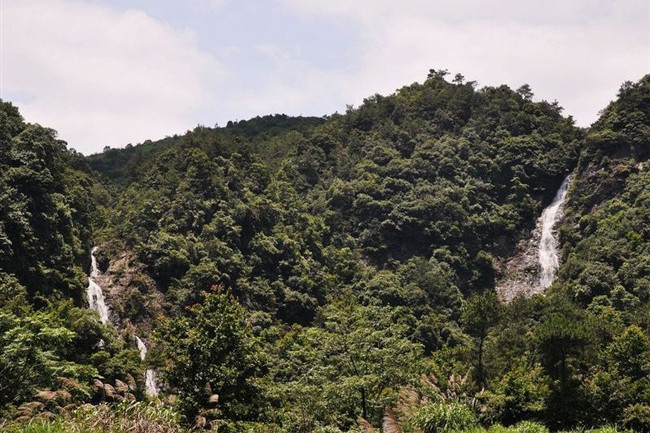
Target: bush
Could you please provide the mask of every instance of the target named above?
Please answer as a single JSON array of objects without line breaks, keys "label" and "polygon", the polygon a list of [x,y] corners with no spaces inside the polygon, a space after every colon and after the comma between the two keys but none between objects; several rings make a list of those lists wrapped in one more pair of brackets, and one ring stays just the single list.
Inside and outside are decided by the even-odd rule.
[{"label": "bush", "polygon": [[516,433],[549,433],[549,429],[543,425],[535,422],[529,421],[525,421],[518,423],[515,427]]},{"label": "bush", "polygon": [[178,424],[179,417],[175,412],[160,405],[154,405],[141,402],[125,402],[112,406],[101,404],[96,406],[85,405],[65,415],[54,416],[50,412],[48,418],[41,414],[28,420],[20,420],[4,425],[0,421],[0,431],[7,433],[143,433],[189,433],[189,430],[183,428]]},{"label": "bush", "polygon": [[500,424],[496,424],[489,427],[488,433],[511,433],[511,428],[504,427]]},{"label": "bush", "polygon": [[596,429],[589,430],[585,433],[634,433],[631,431],[627,431],[619,430],[615,427],[611,426],[605,426],[607,427],[603,427]]},{"label": "bush", "polygon": [[336,427],[329,426],[325,426],[323,427],[316,427],[313,433],[342,433],[340,429]]},{"label": "bush", "polygon": [[478,425],[477,417],[470,407],[466,405],[458,403],[435,403],[422,407],[416,414],[413,421],[414,425],[420,428],[426,433],[443,433],[468,429]]},{"label": "bush", "polygon": [[623,415],[623,425],[627,428],[629,428],[638,433],[646,433],[650,432],[650,406],[642,404],[635,404],[625,408]]}]

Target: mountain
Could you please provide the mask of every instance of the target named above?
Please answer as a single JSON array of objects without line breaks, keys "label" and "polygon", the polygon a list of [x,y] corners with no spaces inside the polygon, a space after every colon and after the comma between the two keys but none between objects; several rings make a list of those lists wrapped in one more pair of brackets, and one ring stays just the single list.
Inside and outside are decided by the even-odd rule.
[{"label": "mountain", "polygon": [[[435,431],[456,415],[458,431],[471,425],[536,421],[557,429],[615,423],[646,432],[650,415],[650,281],[648,167],[650,120],[650,76],[624,86],[591,129],[578,129],[557,103],[535,102],[530,87],[478,87],[459,76],[449,83],[445,71],[431,70],[425,81],[400,88],[393,95],[368,97],[361,106],[323,118],[268,116],[211,128],[200,126],[185,134],[86,157],[67,151],[53,131],[23,122],[14,106],[3,102],[1,136],[0,284],[1,314],[0,369],[16,373],[0,387],[0,403],[8,417],[38,390],[66,391],[76,403],[145,397],[144,369],[158,371],[163,393],[176,395],[174,407],[185,424],[215,422],[228,431],[344,431],[384,424],[384,431]],[[508,278],[509,263],[531,235],[540,216],[570,173],[567,195],[549,233],[557,233],[559,266],[556,279],[543,296],[520,296],[503,305],[494,293],[496,282]],[[103,290],[113,324],[102,325],[87,307],[83,293],[93,242],[99,272],[93,277]],[[17,353],[28,353],[30,375],[19,375]],[[143,364],[135,340],[139,334],[150,346]],[[106,392],[108,383],[119,383],[120,392]],[[74,380],[80,391],[74,394],[68,381]]]},{"label": "mountain", "polygon": [[[366,262],[366,274],[382,272],[382,278],[398,278],[395,273],[407,262],[444,275],[452,298],[461,299],[456,287],[467,293],[491,286],[494,276],[492,261],[507,255],[514,240],[539,211],[577,161],[577,145],[581,132],[560,115],[560,108],[547,103],[532,103],[530,94],[520,94],[504,87],[475,90],[473,83],[448,84],[442,76],[432,75],[425,83],[405,87],[389,97],[374,96],[357,109],[303,132],[293,128],[283,135],[261,140],[224,137],[222,131],[199,128],[181,139],[181,144],[160,155],[136,182],[127,183],[119,202],[111,205],[109,238],[123,240],[117,251],[133,250],[160,290],[177,296],[174,306],[192,301],[183,298],[213,283],[232,287],[249,308],[268,312],[288,322],[310,323],[316,311],[337,288],[364,283],[358,264]],[[368,297],[393,297],[392,304],[404,303],[403,294],[380,294],[371,288]],[[350,267],[342,273],[330,268],[341,266],[340,251],[348,251]],[[204,275],[199,266],[213,276],[213,281],[190,280],[191,275]],[[172,259],[165,253],[170,249],[179,252]]]},{"label": "mountain", "polygon": [[[189,138],[176,135],[154,142],[148,140],[141,144],[134,146],[130,144],[122,149],[106,149],[101,153],[95,154],[88,157],[88,163],[92,169],[99,172],[108,179],[121,185],[136,180],[138,175],[143,172],[143,168],[155,160],[155,156],[171,147],[176,146]],[[325,119],[316,117],[291,117],[278,114],[234,122],[228,122],[227,127],[214,129],[214,140],[219,140],[229,146],[237,146],[243,140],[257,142],[269,139],[281,133],[291,130],[301,131],[323,123]],[[199,126],[196,131],[210,129]]]}]

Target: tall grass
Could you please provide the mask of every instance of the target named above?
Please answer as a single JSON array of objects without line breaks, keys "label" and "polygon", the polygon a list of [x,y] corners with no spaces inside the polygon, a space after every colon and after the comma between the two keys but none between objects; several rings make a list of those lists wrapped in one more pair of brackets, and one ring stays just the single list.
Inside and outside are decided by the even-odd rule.
[{"label": "tall grass", "polygon": [[171,410],[160,405],[141,402],[124,402],[119,404],[110,406],[106,404],[82,406],[66,414],[60,415],[51,419],[36,417],[28,421],[15,422],[4,426],[0,425],[0,431],[8,433],[158,433],[190,433],[190,431],[181,427],[178,421],[178,415]]},{"label": "tall grass", "polygon": [[[125,402],[117,405],[102,404],[95,406],[85,405],[69,413],[47,418],[37,417],[30,420],[15,421],[10,423],[0,423],[0,432],[5,433],[198,433],[198,430],[180,427],[177,413],[161,405],[141,402]],[[549,433],[548,428],[536,422],[524,421],[516,425],[508,427],[496,425],[486,428],[477,424],[475,416],[467,406],[460,404],[451,404],[441,405],[431,404],[416,415],[419,431],[427,433]],[[239,433],[294,433],[275,425],[245,423],[231,426],[227,431],[235,431]],[[349,433],[368,432],[375,433],[379,431],[367,424],[365,429],[340,430],[333,426],[319,427],[311,433],[341,433],[345,430]],[[611,426],[594,429],[565,431],[559,433],[636,433],[631,430],[624,430]],[[412,429],[402,428],[395,422],[390,428],[385,422],[383,432],[412,432]],[[214,432],[223,431],[215,426]]]},{"label": "tall grass", "polygon": [[426,433],[449,433],[466,430],[478,425],[478,421],[472,409],[467,405],[460,403],[444,403],[440,402],[427,405],[421,408],[415,415],[412,423]]}]

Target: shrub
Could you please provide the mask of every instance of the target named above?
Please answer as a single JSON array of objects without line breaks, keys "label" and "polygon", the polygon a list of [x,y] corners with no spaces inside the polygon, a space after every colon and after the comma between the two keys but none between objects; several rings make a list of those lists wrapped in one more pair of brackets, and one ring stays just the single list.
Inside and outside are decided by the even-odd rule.
[{"label": "shrub", "polygon": [[543,425],[535,422],[529,421],[525,421],[518,423],[515,427],[516,433],[549,433],[549,429]]},{"label": "shrub", "polygon": [[624,410],[623,417],[623,425],[627,428],[629,428],[638,433],[646,433],[650,432],[650,406],[642,404],[636,404],[629,406]]},{"label": "shrub", "polygon": [[340,429],[336,427],[328,426],[325,426],[321,427],[316,427],[316,428],[313,433],[342,433]]},{"label": "shrub", "polygon": [[4,425],[0,422],[0,430],[4,433],[156,433],[189,433],[189,430],[180,427],[178,423],[179,416],[170,409],[159,405],[148,404],[141,402],[125,402],[115,405],[100,404],[96,406],[84,405],[68,414],[56,416],[50,413],[48,417],[43,417],[41,413],[29,420],[18,421]]},{"label": "shrub", "polygon": [[619,430],[615,427],[611,426],[605,426],[607,427],[602,427],[595,429],[588,430],[586,433],[632,433],[634,432],[628,431]]},{"label": "shrub", "polygon": [[421,429],[426,433],[444,433],[468,429],[478,425],[477,417],[470,407],[464,404],[456,403],[434,403],[423,407],[416,413],[413,420],[413,424]]}]

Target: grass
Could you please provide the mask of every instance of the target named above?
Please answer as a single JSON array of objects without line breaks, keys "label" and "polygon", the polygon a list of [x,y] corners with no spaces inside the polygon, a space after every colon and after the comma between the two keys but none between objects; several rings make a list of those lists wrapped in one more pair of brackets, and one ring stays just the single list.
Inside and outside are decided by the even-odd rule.
[{"label": "grass", "polygon": [[4,425],[0,424],[0,431],[8,433],[190,433],[190,431],[181,427],[178,421],[178,416],[171,410],[162,406],[140,402],[127,402],[112,406],[101,404],[96,406],[85,405],[63,415],[56,416],[50,413],[42,413],[27,421],[15,422]]},{"label": "grass", "polygon": [[[198,431],[186,429],[180,426],[177,414],[171,410],[160,405],[137,402],[129,402],[111,406],[103,404],[97,406],[85,405],[65,415],[38,416],[28,421],[5,423],[0,422],[0,431],[4,433],[194,433]],[[508,428],[497,424],[487,428],[475,424],[471,425],[463,424],[468,421],[461,412],[452,414],[443,414],[444,419],[451,422],[437,425],[429,424],[425,432],[472,433],[549,433],[548,428],[536,422],[524,421]],[[619,429],[613,426],[606,426],[595,429],[566,431],[558,433],[634,433],[633,431]],[[253,432],[283,432],[278,428],[268,428],[260,425],[257,429],[244,428],[240,431]],[[336,428],[323,427],[312,433],[339,432]],[[351,429],[349,433],[359,432]],[[462,420],[458,425],[453,423]]]}]

